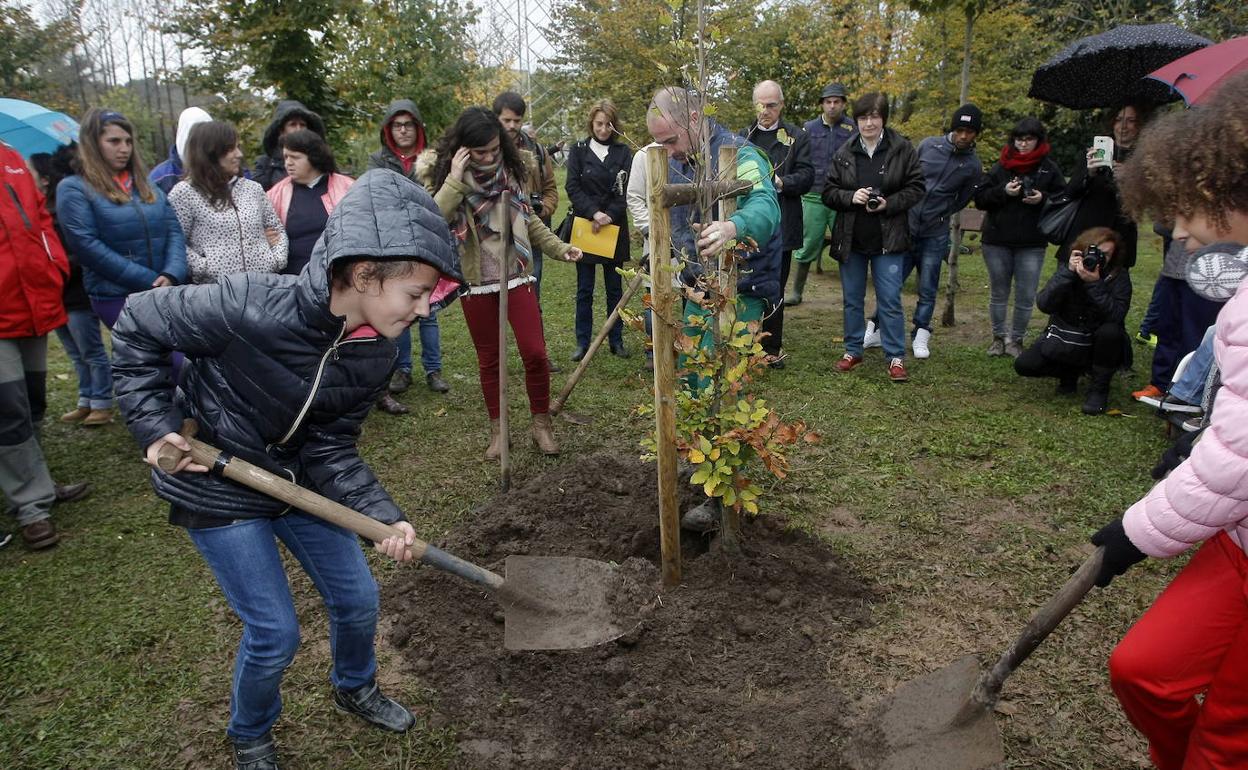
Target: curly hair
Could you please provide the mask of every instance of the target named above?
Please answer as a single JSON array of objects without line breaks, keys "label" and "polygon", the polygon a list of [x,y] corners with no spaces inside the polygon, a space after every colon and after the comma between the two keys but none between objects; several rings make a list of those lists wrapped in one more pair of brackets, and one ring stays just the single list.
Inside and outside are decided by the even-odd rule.
[{"label": "curly hair", "polygon": [[1171,223],[1177,216],[1190,217],[1198,212],[1208,217],[1218,229],[1227,229],[1231,212],[1248,212],[1248,73],[1242,73],[1225,82],[1210,100],[1195,108],[1163,117],[1144,130],[1135,153],[1115,174],[1125,208],[1138,219],[1146,215]]},{"label": "curly hair", "polygon": [[497,137],[500,142],[501,162],[513,180],[527,192],[528,182],[526,166],[518,150],[497,116],[492,112],[482,107],[470,107],[465,109],[441,137],[436,148],[437,160],[434,169],[434,190],[440,189],[449,174],[451,163],[457,150],[463,146],[470,149],[487,146]]}]

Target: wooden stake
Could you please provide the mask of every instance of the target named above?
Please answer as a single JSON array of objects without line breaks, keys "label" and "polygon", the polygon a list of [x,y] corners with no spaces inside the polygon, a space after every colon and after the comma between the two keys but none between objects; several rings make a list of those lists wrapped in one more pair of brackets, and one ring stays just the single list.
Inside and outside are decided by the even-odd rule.
[{"label": "wooden stake", "polygon": [[[726,329],[726,337],[721,337],[721,343],[726,347],[731,339],[733,326],[736,319],[736,271],[728,269],[730,265],[728,253],[726,249],[720,256],[720,276],[727,278],[723,289],[724,301],[720,314],[715,320],[717,327],[722,330]],[[735,507],[723,505],[722,499],[717,498],[717,503],[721,516],[721,544],[727,550],[732,551],[738,547],[738,536],[740,524],[739,515]],[[730,146],[724,146],[719,149],[718,168],[718,178],[721,183],[736,181],[737,154],[740,148]],[[728,197],[720,201],[718,219],[725,222],[736,212],[736,197]],[[717,402],[720,396],[717,392],[716,396]],[[721,356],[724,351],[717,351]],[[716,403],[717,412],[720,405]]]},{"label": "wooden stake", "polygon": [[[638,274],[624,292],[621,298],[602,326],[574,371],[550,407],[550,414],[555,417],[562,411],[570,394],[583,375],[593,357],[599,349],[623,310],[643,284],[645,279],[644,274]],[[606,269],[615,269],[612,265]]]},{"label": "wooden stake", "polygon": [[951,327],[955,325],[955,299],[958,288],[958,259],[960,254],[963,237],[963,230],[959,223],[958,217],[955,213],[951,226],[952,234],[950,251],[948,255],[949,270],[947,280],[946,301],[941,320],[942,326]]},{"label": "wooden stake", "polygon": [[670,267],[671,241],[670,213],[662,204],[664,187],[668,180],[668,160],[665,148],[655,147],[647,150],[648,203],[650,222],[649,239],[652,285],[654,376],[654,406],[656,418],[656,441],[662,576],[665,586],[675,586],[681,581],[680,536],[680,518],[678,490],[675,401],[676,388],[674,335],[669,319],[681,317],[673,311],[677,297],[672,286]]},{"label": "wooden stake", "polygon": [[499,424],[501,439],[500,465],[501,491],[508,492],[510,483],[510,440],[508,410],[508,305],[511,239],[510,191],[503,191],[496,205],[501,207],[503,213],[500,235],[502,254],[500,261],[499,308]]}]

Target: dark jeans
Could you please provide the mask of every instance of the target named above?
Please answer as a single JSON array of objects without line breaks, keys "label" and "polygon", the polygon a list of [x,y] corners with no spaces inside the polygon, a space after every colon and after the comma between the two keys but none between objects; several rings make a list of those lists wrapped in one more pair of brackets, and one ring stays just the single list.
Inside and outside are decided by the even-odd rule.
[{"label": "dark jeans", "polygon": [[1115,370],[1121,366],[1124,361],[1124,347],[1127,343],[1125,327],[1119,323],[1110,322],[1102,325],[1096,329],[1093,335],[1091,358],[1088,364],[1083,366],[1075,366],[1045,357],[1041,351],[1042,339],[1025,349],[1014,361],[1015,370],[1020,375],[1026,377],[1053,377],[1065,380],[1073,380],[1090,369]]},{"label": "dark jeans", "polygon": [[379,603],[377,586],[370,572],[357,536],[348,531],[298,511],[277,518],[241,519],[222,527],[188,530],[191,540],[211,569],[225,597],[243,625],[233,676],[230,719],[227,732],[234,739],[260,738],[274,723],[281,712],[280,682],[300,645],[299,625],[287,577],[277,543],[279,539],[302,566],[324,600],[329,618],[329,638],[333,667],[329,676],[334,687],[355,689],[373,681],[376,669],[374,642]]},{"label": "dark jeans", "polygon": [[[764,352],[770,355],[780,355],[783,341],[784,310],[783,295],[775,306],[769,304],[761,324],[761,331],[768,334],[761,342]],[[792,260],[792,251],[785,251],[782,256],[780,284],[782,288],[787,286]]]},{"label": "dark jeans", "polygon": [[1213,325],[1223,304],[1202,298],[1193,291],[1184,280],[1163,276],[1158,279],[1152,298],[1158,309],[1158,316],[1150,328],[1159,337],[1153,358],[1150,383],[1164,392],[1168,390],[1175,370],[1182,357],[1196,349],[1200,344],[1208,327]]},{"label": "dark jeans", "polygon": [[[576,268],[577,281],[575,319],[575,336],[578,347],[587,348],[594,337],[593,306],[595,274],[601,266],[605,292],[606,316],[610,315],[623,296],[622,281],[614,263],[598,265],[577,263]],[[608,333],[609,344],[613,346],[622,345],[623,321],[617,318]]]}]

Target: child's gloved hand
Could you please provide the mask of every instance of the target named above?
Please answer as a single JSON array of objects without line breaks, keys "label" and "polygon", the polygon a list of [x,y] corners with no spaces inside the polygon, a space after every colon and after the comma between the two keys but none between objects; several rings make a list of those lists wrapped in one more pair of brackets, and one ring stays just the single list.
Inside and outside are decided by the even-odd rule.
[{"label": "child's gloved hand", "polygon": [[1113,578],[1124,573],[1129,567],[1145,559],[1146,555],[1133,544],[1125,533],[1121,518],[1117,518],[1092,536],[1091,541],[1094,545],[1105,547],[1105,553],[1103,562],[1095,583],[1099,587],[1107,587]]}]

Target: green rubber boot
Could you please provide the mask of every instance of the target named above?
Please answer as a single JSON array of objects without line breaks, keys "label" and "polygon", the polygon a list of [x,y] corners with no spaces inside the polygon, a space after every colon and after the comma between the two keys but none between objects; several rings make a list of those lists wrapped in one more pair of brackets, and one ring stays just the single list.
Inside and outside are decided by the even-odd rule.
[{"label": "green rubber boot", "polygon": [[803,291],[811,268],[811,262],[797,262],[795,266],[797,271],[793,274],[792,288],[784,300],[785,306],[795,306],[801,304]]}]

